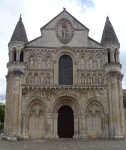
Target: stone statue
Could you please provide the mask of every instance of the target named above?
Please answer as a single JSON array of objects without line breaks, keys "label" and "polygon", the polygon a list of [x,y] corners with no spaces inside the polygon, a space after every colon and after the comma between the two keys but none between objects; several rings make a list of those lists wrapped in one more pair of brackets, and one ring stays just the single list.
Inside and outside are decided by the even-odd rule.
[{"label": "stone statue", "polygon": [[96,84],[96,78],[97,77],[93,76],[93,84]]},{"label": "stone statue", "polygon": [[97,69],[100,69],[100,58],[97,58]]},{"label": "stone statue", "polygon": [[34,60],[32,56],[30,59],[30,68],[34,68]]},{"label": "stone statue", "polygon": [[51,76],[47,75],[46,83],[49,84],[50,84],[50,77]]},{"label": "stone statue", "polygon": [[49,58],[47,60],[47,68],[50,69],[51,67],[51,62]]},{"label": "stone statue", "polygon": [[41,69],[41,58],[39,56],[38,61],[38,69]]},{"label": "stone statue", "polygon": [[89,69],[92,69],[92,59],[90,59],[89,62]]},{"label": "stone statue", "polygon": [[81,69],[84,69],[84,58],[81,58]]},{"label": "stone statue", "polygon": [[35,84],[39,83],[37,82],[38,78],[36,74],[35,77]]},{"label": "stone statue", "polygon": [[82,75],[81,80],[81,84],[84,85],[84,75]]},{"label": "stone statue", "polygon": [[44,74],[41,74],[41,84],[44,84]]},{"label": "stone statue", "polygon": [[99,75],[99,84],[102,84],[102,77],[103,76]]}]

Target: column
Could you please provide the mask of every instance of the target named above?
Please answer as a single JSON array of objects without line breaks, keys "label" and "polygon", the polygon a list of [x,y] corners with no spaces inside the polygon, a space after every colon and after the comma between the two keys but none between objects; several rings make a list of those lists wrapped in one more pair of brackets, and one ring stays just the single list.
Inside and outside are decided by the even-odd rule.
[{"label": "column", "polygon": [[81,138],[86,138],[87,140],[88,137],[86,131],[86,116],[87,115],[83,114],[81,116]]},{"label": "column", "polygon": [[45,130],[45,134],[44,138],[48,139],[53,138],[52,131],[52,114],[50,113],[45,113],[45,118],[46,126],[45,124],[46,129]]},{"label": "column", "polygon": [[119,100],[120,110],[120,114],[121,128],[122,134],[125,135],[125,124],[124,111],[123,100],[122,87],[122,80],[123,76],[120,72],[118,83],[119,81],[118,86],[119,84]]},{"label": "column", "polygon": [[79,131],[78,128],[79,130],[78,125],[79,125],[78,122],[79,124],[78,119],[78,115],[76,114],[74,114],[74,134],[73,138],[77,138],[75,139],[79,138]]},{"label": "column", "polygon": [[111,63],[115,62],[114,54],[114,50],[112,51],[113,50],[110,51],[111,57],[110,63],[111,61]]},{"label": "column", "polygon": [[106,114],[104,119],[103,117],[104,121],[104,126],[103,124],[104,128],[104,138],[109,138],[109,116],[107,115]]},{"label": "column", "polygon": [[53,114],[53,138],[57,139],[58,137],[59,139],[58,134],[58,121],[57,123],[58,119],[58,114]]},{"label": "column", "polygon": [[112,114],[113,130],[113,138],[118,139],[122,139],[123,137],[121,130],[120,116],[119,101],[119,95],[118,97],[119,93],[118,84],[117,80],[118,82],[117,76],[118,78],[118,72],[113,72],[109,73],[111,80],[111,91],[110,95],[111,93],[111,97],[112,107],[111,105],[112,109]]},{"label": "column", "polygon": [[108,51],[106,51],[104,52],[105,56],[104,54],[105,58],[105,64],[108,63]]},{"label": "column", "polygon": [[23,139],[29,139],[29,136],[27,134],[27,120],[29,120],[29,119],[26,115],[25,113],[23,116],[22,114],[22,135],[20,137]]}]

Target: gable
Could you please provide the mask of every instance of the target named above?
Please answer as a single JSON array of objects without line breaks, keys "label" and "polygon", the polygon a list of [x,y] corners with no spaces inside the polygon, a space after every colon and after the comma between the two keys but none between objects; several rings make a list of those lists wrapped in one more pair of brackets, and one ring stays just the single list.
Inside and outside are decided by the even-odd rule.
[{"label": "gable", "polygon": [[101,44],[89,37],[88,38],[88,47],[95,48],[103,48]]},{"label": "gable", "polygon": [[81,23],[79,21],[66,11],[63,11],[59,14],[44,26],[40,29],[42,30],[45,29],[49,29],[49,28],[53,29],[56,28],[56,25],[61,18],[67,18],[72,24],[74,29],[84,29],[88,31],[89,31],[89,29]]}]

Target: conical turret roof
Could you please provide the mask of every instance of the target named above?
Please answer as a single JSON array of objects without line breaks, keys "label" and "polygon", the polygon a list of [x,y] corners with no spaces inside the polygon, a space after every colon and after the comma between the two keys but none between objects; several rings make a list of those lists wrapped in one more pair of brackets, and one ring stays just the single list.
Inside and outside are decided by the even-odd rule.
[{"label": "conical turret roof", "polygon": [[10,42],[13,41],[21,41],[25,43],[29,42],[28,41],[25,29],[24,24],[23,24],[21,16],[20,16],[19,20],[16,26],[12,36]]},{"label": "conical turret roof", "polygon": [[103,32],[101,42],[102,45],[108,42],[115,42],[119,44],[119,42],[113,27],[109,19],[109,16],[108,18],[107,16],[106,21]]}]

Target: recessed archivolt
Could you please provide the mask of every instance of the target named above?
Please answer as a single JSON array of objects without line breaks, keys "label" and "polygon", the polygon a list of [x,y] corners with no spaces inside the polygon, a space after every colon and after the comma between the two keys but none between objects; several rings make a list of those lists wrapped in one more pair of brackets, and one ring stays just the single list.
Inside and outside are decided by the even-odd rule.
[{"label": "recessed archivolt", "polygon": [[68,93],[70,94],[62,93],[64,94],[59,94],[56,98],[55,96],[55,100],[51,106],[50,106],[52,110],[52,113],[58,113],[59,108],[62,106],[66,105],[70,106],[73,110],[74,113],[76,114],[76,113],[80,114],[82,112],[81,108],[81,104],[79,98],[77,98],[77,96],[73,94]]},{"label": "recessed archivolt", "polygon": [[91,98],[86,101],[84,106],[86,107],[84,107],[85,111],[86,111],[89,104],[93,103],[91,102],[96,102],[100,104],[100,105],[103,109],[105,113],[105,114],[109,114],[109,109],[107,103],[105,103],[105,99],[104,99],[100,97],[93,97]]},{"label": "recessed archivolt", "polygon": [[26,101],[28,102],[24,105],[26,106],[26,111],[29,110],[30,106],[34,105],[33,104],[33,103],[37,103],[37,101],[40,105],[41,104],[45,111],[47,110],[48,106],[47,104],[41,97],[37,96],[32,96]]},{"label": "recessed archivolt", "polygon": [[59,59],[62,55],[69,55],[72,59],[74,63],[75,60],[75,56],[74,58],[75,53],[72,51],[68,49],[60,49],[60,51],[59,49],[56,57],[58,61]]}]

